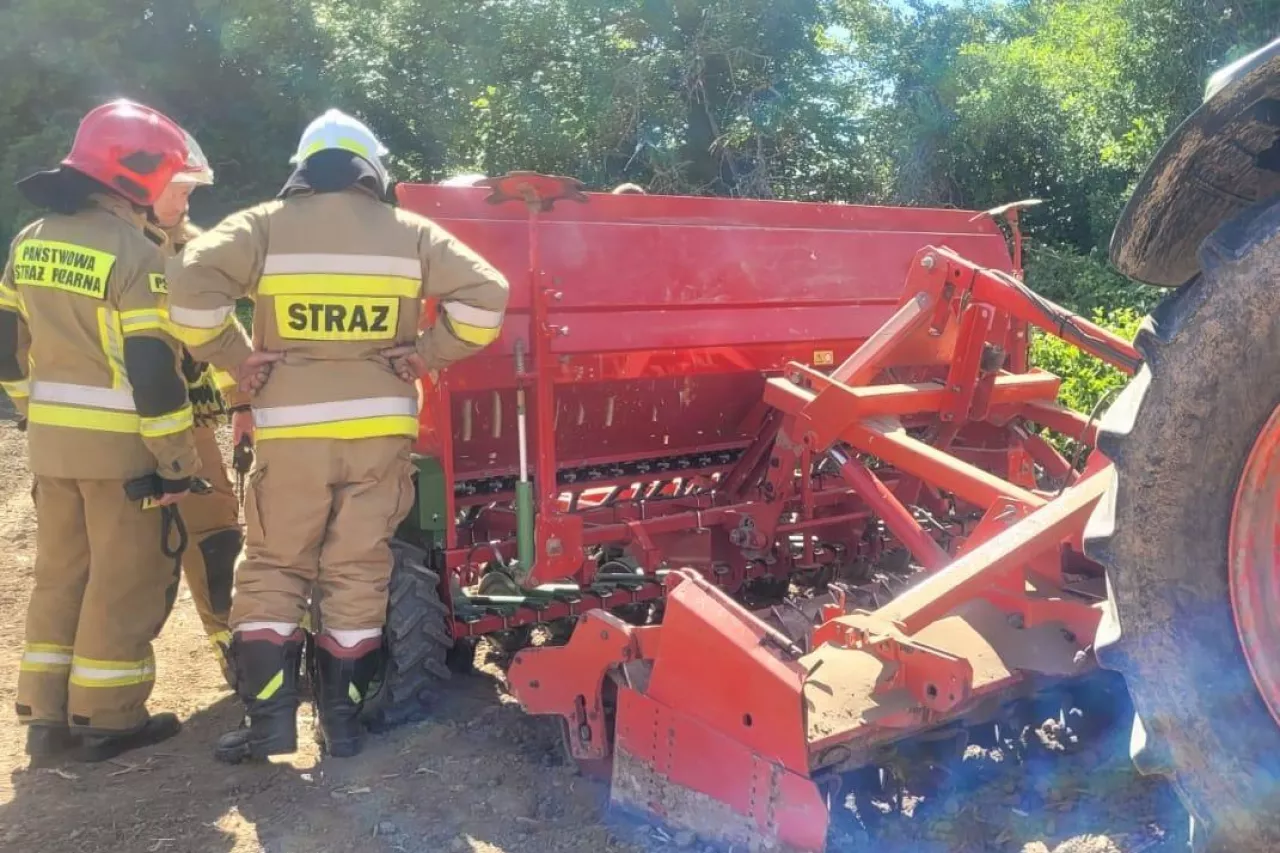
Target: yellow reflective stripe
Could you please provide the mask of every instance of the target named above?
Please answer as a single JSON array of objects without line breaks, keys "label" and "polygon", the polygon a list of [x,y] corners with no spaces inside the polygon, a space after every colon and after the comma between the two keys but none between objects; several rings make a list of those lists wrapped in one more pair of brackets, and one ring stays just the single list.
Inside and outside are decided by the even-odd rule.
[{"label": "yellow reflective stripe", "polygon": [[287,295],[306,295],[310,296],[329,295],[387,296],[403,298],[419,298],[421,290],[421,279],[397,276],[329,273],[292,273],[264,275],[259,281],[258,294],[264,296]]},{"label": "yellow reflective stripe", "polygon": [[175,338],[188,347],[195,347],[204,345],[213,341],[221,335],[224,330],[230,327],[232,321],[229,317],[218,328],[209,328],[185,326],[171,320],[168,330]]},{"label": "yellow reflective stripe", "polygon": [[32,402],[29,407],[28,420],[32,424],[66,427],[120,433],[138,433],[140,429],[140,418],[132,413],[107,411],[66,405]]},{"label": "yellow reflective stripe", "polygon": [[169,323],[167,311],[162,308],[157,309],[146,309],[121,312],[120,317],[122,332],[126,334],[151,330],[167,331]]},{"label": "yellow reflective stripe", "polygon": [[10,398],[26,398],[30,396],[30,385],[28,380],[17,380],[19,381],[0,382],[0,386]]},{"label": "yellow reflective stripe", "polygon": [[96,688],[106,688],[128,686],[147,683],[153,681],[155,676],[155,665],[154,658],[138,661],[115,661],[91,659],[75,656],[72,663],[70,683],[77,686]]},{"label": "yellow reflective stripe", "polygon": [[237,380],[230,374],[224,371],[214,369],[212,372],[212,378],[215,385],[221,392],[237,386]]},{"label": "yellow reflective stripe", "polygon": [[337,149],[344,150],[358,155],[372,161],[375,157],[364,144],[350,137],[340,137],[335,141],[319,140],[306,147],[298,156],[298,162],[305,160],[312,155],[321,151]]},{"label": "yellow reflective stripe", "polygon": [[74,658],[74,665],[101,670],[124,671],[132,671],[154,665],[154,658],[150,657],[146,659],[134,661],[128,661],[93,659],[77,655]]},{"label": "yellow reflective stripe", "polygon": [[194,421],[193,407],[188,403],[185,407],[175,412],[156,417],[140,417],[139,433],[143,436],[149,438],[158,438],[177,433],[193,427]]},{"label": "yellow reflective stripe", "polygon": [[500,333],[500,329],[473,325],[462,322],[446,314],[445,318],[446,326],[453,335],[463,342],[477,346],[485,346],[497,339]]},{"label": "yellow reflective stripe", "polygon": [[224,663],[226,662],[226,652],[232,641],[232,634],[228,631],[217,631],[209,635],[210,644],[219,660]]},{"label": "yellow reflective stripe", "polygon": [[117,389],[126,387],[123,351],[123,334],[120,324],[120,317],[115,311],[102,307],[97,310],[97,318],[101,345],[112,373],[112,387]]},{"label": "yellow reflective stripe", "polygon": [[256,695],[256,700],[263,701],[270,699],[283,686],[283,671],[279,671]]},{"label": "yellow reflective stripe", "polygon": [[24,647],[26,651],[33,652],[64,654],[71,654],[73,651],[73,647],[69,645],[65,645],[49,643],[26,643]]},{"label": "yellow reflective stripe", "polygon": [[354,683],[349,682],[348,687],[348,695],[352,702],[358,704],[362,701],[362,696]]},{"label": "yellow reflective stripe", "polygon": [[292,426],[268,427],[258,426],[255,431],[256,441],[280,438],[308,438],[353,439],[400,435],[414,437],[418,435],[418,420],[410,416],[384,416],[369,418]]},{"label": "yellow reflective stripe", "polygon": [[4,285],[0,285],[0,308],[11,308],[16,309],[19,303],[17,291]]}]

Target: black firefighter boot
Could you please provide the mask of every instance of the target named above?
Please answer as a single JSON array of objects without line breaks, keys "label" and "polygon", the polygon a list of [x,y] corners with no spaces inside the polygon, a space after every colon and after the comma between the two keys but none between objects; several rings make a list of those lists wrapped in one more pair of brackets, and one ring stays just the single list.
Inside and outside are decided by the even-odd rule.
[{"label": "black firefighter boot", "polygon": [[158,744],[176,736],[182,729],[181,723],[176,715],[171,713],[158,713],[151,716],[136,728],[123,732],[99,733],[85,733],[74,753],[75,760],[85,763],[96,763],[108,761],[128,751]]},{"label": "black firefighter boot", "polygon": [[26,739],[26,752],[30,758],[30,768],[37,769],[52,767],[71,757],[80,744],[80,737],[72,733],[67,725],[52,723],[32,723],[27,726]]},{"label": "black firefighter boot", "polygon": [[326,752],[333,757],[352,757],[362,750],[362,726],[360,715],[365,696],[381,665],[382,637],[367,639],[350,648],[343,647],[326,633],[315,638],[313,682],[320,727]]},{"label": "black firefighter boot", "polygon": [[250,759],[261,760],[273,755],[291,754],[297,749],[298,680],[304,633],[299,628],[288,638],[270,630],[234,633],[229,652],[237,692],[245,706],[248,725],[221,736],[215,748],[215,758],[226,763],[235,764]]}]

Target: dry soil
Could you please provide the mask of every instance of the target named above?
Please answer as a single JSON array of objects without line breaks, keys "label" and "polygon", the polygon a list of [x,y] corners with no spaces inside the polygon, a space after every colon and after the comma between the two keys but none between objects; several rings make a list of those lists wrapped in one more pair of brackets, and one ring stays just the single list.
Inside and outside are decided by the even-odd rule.
[{"label": "dry soil", "polygon": [[[561,762],[554,730],[543,721],[524,716],[504,693],[500,676],[482,644],[477,674],[455,678],[432,721],[372,739],[363,756],[346,761],[320,760],[311,738],[311,708],[303,707],[300,754],[265,766],[232,768],[215,763],[209,749],[218,734],[237,725],[237,704],[225,689],[185,590],[157,646],[159,676],[151,707],[178,712],[186,725],[180,737],[105,765],[27,770],[20,729],[9,712],[0,714],[0,851],[40,853],[322,853],[446,851],[450,853],[595,853],[707,848],[707,841],[606,812],[607,790]],[[1022,851],[1026,853],[1098,853],[1173,850],[1185,843],[1185,817],[1164,785],[1134,775],[1124,754],[1127,729],[1073,738],[1051,725],[1006,732],[1004,743],[977,746],[934,768],[906,795],[885,794],[876,772],[854,781],[833,799],[838,813],[829,848],[838,851]],[[23,436],[10,421],[0,422],[0,695],[13,696],[33,564],[34,518]]]}]

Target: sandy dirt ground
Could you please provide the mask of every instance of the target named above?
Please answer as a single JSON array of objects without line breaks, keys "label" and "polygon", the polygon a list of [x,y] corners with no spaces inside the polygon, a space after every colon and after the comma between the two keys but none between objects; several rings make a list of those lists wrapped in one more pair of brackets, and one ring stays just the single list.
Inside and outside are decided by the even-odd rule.
[{"label": "sandy dirt ground", "polygon": [[[311,708],[302,709],[299,754],[265,766],[229,767],[214,762],[210,748],[218,734],[235,726],[240,712],[221,680],[185,589],[157,647],[159,677],[151,707],[179,713],[186,725],[179,738],[103,765],[29,771],[23,754],[22,731],[9,710],[15,685],[33,563],[34,521],[24,439],[9,420],[0,422],[0,693],[7,697],[0,718],[0,851],[39,853],[355,853],[518,853],[593,853],[715,848],[702,840],[607,811],[607,790],[563,763],[552,726],[521,714],[505,693],[482,643],[477,674],[455,678],[432,721],[372,739],[363,755],[347,761],[320,760],[313,743]],[[853,781],[832,801],[837,813],[827,848],[834,851],[1021,851],[1025,853],[1111,853],[1182,849],[1187,819],[1165,786],[1134,775],[1126,758],[1127,724],[1079,740],[1064,753],[1062,732],[1026,729],[1017,744],[976,745],[931,770],[931,782],[906,795],[886,793],[875,772]]]}]

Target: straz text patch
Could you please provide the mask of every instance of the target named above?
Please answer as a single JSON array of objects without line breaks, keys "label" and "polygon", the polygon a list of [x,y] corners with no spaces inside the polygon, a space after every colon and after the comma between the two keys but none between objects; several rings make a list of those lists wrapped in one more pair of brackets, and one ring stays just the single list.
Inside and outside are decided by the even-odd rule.
[{"label": "straz text patch", "polygon": [[390,340],[395,337],[398,320],[399,299],[394,297],[319,295],[279,295],[274,297],[277,331],[282,338],[292,340],[329,341],[361,341]]}]

